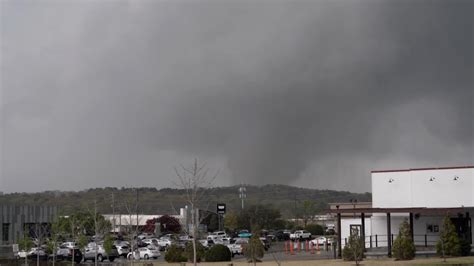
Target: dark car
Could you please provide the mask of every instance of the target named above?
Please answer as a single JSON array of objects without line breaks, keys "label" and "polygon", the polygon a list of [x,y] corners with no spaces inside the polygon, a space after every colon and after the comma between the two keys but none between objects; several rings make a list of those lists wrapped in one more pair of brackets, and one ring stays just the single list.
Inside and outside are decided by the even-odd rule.
[{"label": "dark car", "polygon": [[72,248],[64,246],[60,246],[56,254],[56,260],[61,261],[61,260],[68,261],[72,261],[73,257],[76,263],[80,263],[82,261],[83,257],[83,255],[79,248]]},{"label": "dark car", "polygon": [[289,232],[288,232],[284,230],[278,230],[277,232],[276,230],[275,236],[278,241],[286,241],[290,239],[290,235]]}]

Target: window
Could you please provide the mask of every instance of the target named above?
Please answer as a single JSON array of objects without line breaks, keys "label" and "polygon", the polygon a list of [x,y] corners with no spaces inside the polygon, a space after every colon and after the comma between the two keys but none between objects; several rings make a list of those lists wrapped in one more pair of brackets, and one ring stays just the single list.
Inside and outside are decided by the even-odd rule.
[{"label": "window", "polygon": [[353,236],[360,236],[361,226],[362,225],[357,225],[351,224],[350,227],[350,235]]},{"label": "window", "polygon": [[427,224],[426,227],[426,232],[429,233],[438,233],[439,231],[439,226],[436,224]]},{"label": "window", "polygon": [[10,224],[8,223],[3,223],[2,228],[2,241],[7,242],[9,241],[9,230]]}]

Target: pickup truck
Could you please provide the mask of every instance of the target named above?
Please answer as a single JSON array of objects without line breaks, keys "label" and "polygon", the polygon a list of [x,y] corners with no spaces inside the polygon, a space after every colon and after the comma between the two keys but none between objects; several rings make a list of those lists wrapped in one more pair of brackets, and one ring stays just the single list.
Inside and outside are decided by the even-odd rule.
[{"label": "pickup truck", "polygon": [[294,239],[292,240],[299,239],[310,239],[311,237],[311,233],[305,230],[298,230],[293,233],[290,234],[290,239]]}]

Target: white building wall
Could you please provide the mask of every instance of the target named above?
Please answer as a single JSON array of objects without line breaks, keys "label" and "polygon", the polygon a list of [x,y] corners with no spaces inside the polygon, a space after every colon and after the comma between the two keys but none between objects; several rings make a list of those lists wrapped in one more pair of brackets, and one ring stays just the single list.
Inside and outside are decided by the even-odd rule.
[{"label": "white building wall", "polygon": [[412,206],[412,190],[410,171],[403,171],[401,172],[373,173],[372,176],[372,206],[375,208],[396,208],[402,206]]},{"label": "white building wall", "polygon": [[[473,196],[473,169],[446,169],[444,170],[433,170],[411,171],[411,183],[416,193],[412,193],[413,201],[411,205],[413,207],[451,207],[474,206]],[[456,176],[458,180],[454,180]],[[392,200],[388,198],[385,200]]]},{"label": "white building wall", "polygon": [[[427,239],[427,246],[433,246],[438,239],[439,235],[439,231],[437,232],[427,232],[427,225],[438,226],[438,230],[441,230],[442,222],[443,217],[439,216],[421,216],[414,219],[414,236],[415,244],[420,246],[424,245],[425,241],[425,234]],[[386,214],[374,214],[371,219],[372,219],[372,227],[370,230],[372,234],[373,247],[375,247],[375,235],[377,235],[378,241],[378,247],[387,247],[387,231],[386,224],[387,226]],[[409,219],[409,213],[405,214],[391,214],[391,232],[395,240],[398,235],[400,223],[402,223],[404,219]]]},{"label": "white building wall", "polygon": [[406,170],[387,172],[372,172],[372,180],[373,207],[386,208],[425,207],[449,207],[474,206],[474,167],[470,168],[448,169]]},{"label": "white building wall", "polygon": [[[345,218],[341,220],[341,231],[342,247],[346,246],[345,245],[345,239],[348,241],[350,234],[350,226],[353,225],[361,225],[361,219],[360,217],[358,218]],[[372,223],[370,218],[365,218],[365,231],[366,241],[369,241],[368,240],[370,235],[372,234],[371,227],[371,223]],[[366,242],[366,246],[369,247],[369,246],[368,242]]]},{"label": "white building wall", "polygon": [[[474,207],[474,167],[468,168],[432,169],[418,169],[383,172],[372,172],[372,203],[374,208],[395,208],[426,207],[430,208],[461,207],[467,207],[465,212],[469,212],[474,217],[474,209],[469,207]],[[441,230],[443,216],[426,216],[422,215],[414,218],[414,236],[416,245],[424,245],[426,234],[428,246],[433,246],[439,237],[439,232],[428,232],[427,225],[438,226],[438,230]],[[374,236],[378,234],[379,246],[387,246],[387,241],[386,214],[374,214],[371,218],[371,233],[375,242]],[[395,238],[398,234],[399,226],[403,219],[408,219],[409,213],[405,214],[391,213],[391,231]],[[342,239],[348,237],[349,233],[349,224],[342,221],[342,225],[348,228],[342,228]]]}]

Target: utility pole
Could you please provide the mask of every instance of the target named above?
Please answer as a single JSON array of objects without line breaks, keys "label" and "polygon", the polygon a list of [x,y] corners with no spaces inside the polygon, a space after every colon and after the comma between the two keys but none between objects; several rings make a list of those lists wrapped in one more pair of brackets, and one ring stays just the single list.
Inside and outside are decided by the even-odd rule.
[{"label": "utility pole", "polygon": [[95,257],[94,262],[95,266],[99,265],[98,264],[97,261],[98,251],[97,240],[98,236],[97,219],[97,201],[98,200],[94,199],[94,230],[95,234],[94,241],[94,249],[95,249],[94,253]]},{"label": "utility pole", "polygon": [[239,194],[240,192],[239,196],[241,200],[241,207],[243,211],[244,208],[244,200],[246,197],[246,189],[242,184],[239,189]]},{"label": "utility pole", "polygon": [[297,203],[296,194],[292,195],[294,196],[294,204],[295,218],[295,222],[297,226],[299,224],[298,217]]},{"label": "utility pole", "polygon": [[135,235],[136,235],[138,241],[138,234],[139,218],[139,212],[138,214],[139,208],[138,210],[139,203],[138,205],[139,199],[139,192],[137,187],[136,192],[136,231]]},{"label": "utility pole", "polygon": [[113,232],[115,235],[116,231],[115,233],[116,228],[115,213],[115,207],[114,194],[112,191],[112,204],[113,220]]}]

